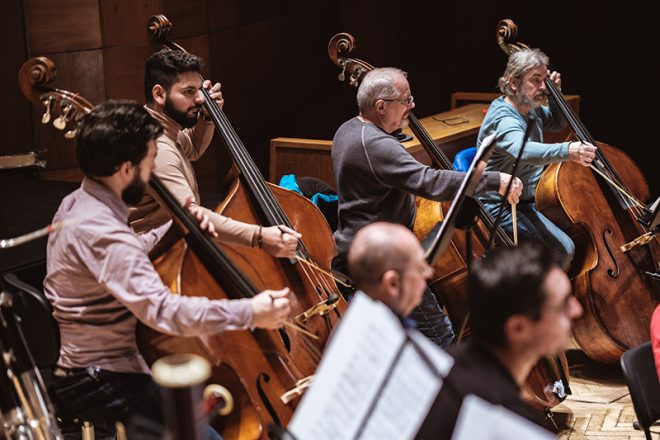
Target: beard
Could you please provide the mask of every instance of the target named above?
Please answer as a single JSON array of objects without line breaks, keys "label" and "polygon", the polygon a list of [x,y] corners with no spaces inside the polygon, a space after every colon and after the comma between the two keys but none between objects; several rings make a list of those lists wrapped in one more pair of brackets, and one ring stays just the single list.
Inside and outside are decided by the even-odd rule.
[{"label": "beard", "polygon": [[141,179],[139,169],[130,184],[122,191],[122,200],[128,205],[135,205],[139,203],[142,199],[144,195],[146,189],[146,185]]},{"label": "beard", "polygon": [[534,109],[546,104],[547,100],[547,95],[540,92],[532,98],[529,98],[521,87],[516,92],[516,100],[518,105],[531,107],[529,108]]},{"label": "beard", "polygon": [[[198,121],[199,112],[193,117],[188,117],[186,112],[182,112],[176,109],[170,100],[166,97],[165,104],[165,113],[179,124],[184,128],[193,128]],[[201,106],[197,108],[201,111]]]}]

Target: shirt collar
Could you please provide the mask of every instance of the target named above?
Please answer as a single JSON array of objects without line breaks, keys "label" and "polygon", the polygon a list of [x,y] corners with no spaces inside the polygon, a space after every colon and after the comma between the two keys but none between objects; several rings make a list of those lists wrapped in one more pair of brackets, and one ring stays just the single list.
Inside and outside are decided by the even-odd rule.
[{"label": "shirt collar", "polygon": [[85,192],[108,206],[114,214],[118,216],[122,221],[127,222],[129,217],[129,209],[125,202],[108,188],[104,185],[90,178],[85,177],[82,182],[81,188]]},{"label": "shirt collar", "polygon": [[172,140],[176,142],[177,140],[178,134],[183,128],[180,124],[166,114],[153,109],[146,105],[143,107],[149,112],[151,116],[159,122],[163,128],[165,136]]},{"label": "shirt collar", "polygon": [[472,345],[476,351],[480,352],[484,357],[490,358],[493,364],[497,366],[502,372],[505,376],[509,378],[512,383],[519,389],[520,388],[509,369],[505,366],[492,350],[485,344],[479,341],[473,339],[473,340],[466,342]]}]

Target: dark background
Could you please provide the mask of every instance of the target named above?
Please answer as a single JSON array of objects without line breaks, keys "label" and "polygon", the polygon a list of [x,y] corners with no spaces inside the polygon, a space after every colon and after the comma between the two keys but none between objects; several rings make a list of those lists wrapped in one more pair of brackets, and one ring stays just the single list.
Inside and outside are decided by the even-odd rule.
[{"label": "dark background", "polygon": [[[653,195],[658,196],[655,144],[655,107],[658,102],[657,23],[652,12],[641,2],[580,0],[547,2],[515,1],[449,1],[209,0],[5,0],[0,25],[2,52],[5,56],[1,73],[7,100],[0,110],[5,129],[0,146],[0,154],[47,149],[48,171],[64,171],[65,178],[75,179],[72,143],[38,122],[40,113],[19,93],[15,76],[24,59],[44,54],[57,62],[60,73],[52,85],[79,92],[95,103],[106,98],[129,98],[142,101],[142,64],[151,51],[144,30],[147,16],[164,12],[174,23],[174,39],[208,60],[207,76],[223,83],[227,114],[263,172],[267,177],[269,139],[280,136],[331,139],[337,127],[356,113],[355,90],[337,80],[338,69],[327,57],[327,43],[333,34],[343,31],[353,33],[358,45],[352,55],[378,66],[396,66],[408,71],[419,118],[448,109],[452,91],[496,92],[496,80],[505,67],[506,57],[495,42],[495,27],[501,18],[511,18],[518,24],[520,40],[549,54],[552,67],[562,73],[564,93],[581,95],[581,116],[595,138],[629,152],[646,175]],[[197,166],[203,190],[216,190],[229,165],[222,145],[217,143]]]}]

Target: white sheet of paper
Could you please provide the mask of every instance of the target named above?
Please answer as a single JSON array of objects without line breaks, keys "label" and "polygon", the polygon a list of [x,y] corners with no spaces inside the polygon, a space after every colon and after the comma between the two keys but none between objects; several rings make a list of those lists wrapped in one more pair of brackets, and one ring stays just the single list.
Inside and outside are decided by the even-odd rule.
[{"label": "white sheet of paper", "polygon": [[[396,359],[406,339],[405,331],[394,314],[385,306],[359,293],[354,298],[336,330],[317,370],[312,386],[305,394],[287,429],[298,439],[333,440],[365,438],[382,440],[412,438],[423,420],[440,387],[442,382],[427,366],[411,344],[407,344],[400,357]],[[412,336],[422,347],[442,375],[446,375],[453,363],[452,358],[416,332],[411,332]]]},{"label": "white sheet of paper", "polygon": [[492,404],[474,395],[469,395],[464,398],[452,437],[452,440],[507,440],[514,439],[537,440],[545,440],[556,439],[553,435],[526,419],[501,406]]}]

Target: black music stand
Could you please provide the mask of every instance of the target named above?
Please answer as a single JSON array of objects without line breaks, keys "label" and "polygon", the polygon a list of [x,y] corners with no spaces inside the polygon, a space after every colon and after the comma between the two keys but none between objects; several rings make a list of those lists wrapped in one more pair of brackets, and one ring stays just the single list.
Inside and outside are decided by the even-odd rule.
[{"label": "black music stand", "polygon": [[[659,197],[653,205],[652,203],[651,209],[650,220],[647,225],[649,228],[651,234],[656,234],[660,232],[660,199]],[[644,273],[648,278],[657,283],[660,283],[660,271],[656,270],[655,272],[645,271]]]},{"label": "black music stand", "polygon": [[[460,187],[444,220],[436,225],[423,240],[422,245],[425,251],[427,262],[432,266],[449,245],[455,228],[468,229],[474,222],[477,211],[472,198],[494,147],[493,142],[497,135],[493,134],[484,138]],[[469,255],[472,249],[467,249]]]}]

